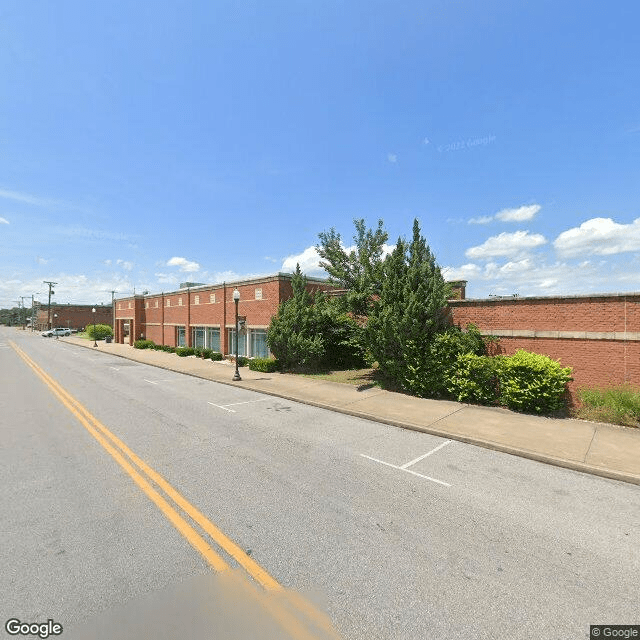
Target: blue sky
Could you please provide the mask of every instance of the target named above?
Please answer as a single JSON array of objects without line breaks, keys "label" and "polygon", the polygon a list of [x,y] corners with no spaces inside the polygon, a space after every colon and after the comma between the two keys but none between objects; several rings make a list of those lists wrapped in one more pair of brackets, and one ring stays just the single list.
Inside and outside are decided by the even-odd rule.
[{"label": "blue sky", "polygon": [[4,1],[0,10],[0,307],[14,306],[18,297],[46,291],[43,280],[57,281],[57,301],[96,304],[110,300],[110,292],[170,291],[184,281],[213,282],[292,269],[298,260],[309,275],[320,275],[312,248],[319,232],[334,226],[350,244],[353,218],[364,217],[372,227],[382,217],[392,242],[410,234],[414,216],[449,278],[467,278],[470,298],[498,294],[543,295],[640,290],[640,6],[634,2],[407,1],[173,2]]}]

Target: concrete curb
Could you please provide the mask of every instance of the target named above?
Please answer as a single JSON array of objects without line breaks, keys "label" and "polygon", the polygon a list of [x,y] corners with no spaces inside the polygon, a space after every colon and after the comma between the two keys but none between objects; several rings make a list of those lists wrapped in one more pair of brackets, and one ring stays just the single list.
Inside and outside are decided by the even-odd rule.
[{"label": "concrete curb", "polygon": [[[533,451],[513,447],[499,443],[453,433],[434,427],[415,424],[386,418],[355,410],[293,396],[272,390],[257,390],[247,381],[234,382],[214,379],[197,373],[159,364],[154,364],[113,352],[97,351],[100,353],[113,356],[166,370],[180,373],[193,377],[248,390],[348,415],[355,417],[404,429],[416,431],[465,443],[523,458],[579,472],[628,483],[640,485],[640,476],[633,474],[616,471],[603,467],[599,467],[572,460],[553,457]],[[93,345],[80,344],[74,341],[68,341],[63,339],[67,343],[84,348],[94,349]]]}]

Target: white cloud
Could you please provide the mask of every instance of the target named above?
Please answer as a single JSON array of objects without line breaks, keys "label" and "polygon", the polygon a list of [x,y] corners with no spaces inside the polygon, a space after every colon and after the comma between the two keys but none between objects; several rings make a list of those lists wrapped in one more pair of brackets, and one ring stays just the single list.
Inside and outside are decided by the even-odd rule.
[{"label": "white cloud", "polygon": [[469,281],[481,277],[482,273],[481,267],[473,263],[469,263],[458,267],[446,267],[442,268],[442,272],[445,279],[449,281],[458,280],[465,280]]},{"label": "white cloud", "polygon": [[88,240],[103,240],[126,241],[130,238],[125,234],[120,232],[114,232],[97,229],[92,229],[75,226],[69,227],[61,227],[54,230],[56,232],[64,236],[75,238],[80,238]]},{"label": "white cloud", "polygon": [[4,198],[28,204],[31,204],[40,206],[44,206],[55,203],[57,204],[56,201],[42,198],[28,194],[7,190],[0,189],[0,198]]},{"label": "white cloud", "polygon": [[548,241],[540,234],[532,234],[528,231],[518,231],[511,233],[503,232],[496,236],[489,237],[482,245],[469,248],[465,253],[466,257],[473,259],[479,259],[503,256],[508,257],[516,257],[531,249],[545,244]]},{"label": "white cloud", "polygon": [[620,224],[615,222],[610,218],[593,218],[583,223],[578,227],[571,228],[561,233],[554,242],[554,248],[564,257],[576,256],[582,254],[611,255],[626,252],[640,250],[640,218],[635,219],[631,224]]},{"label": "white cloud", "polygon": [[541,205],[535,204],[533,205],[523,206],[516,208],[503,209],[493,216],[483,216],[471,218],[468,220],[468,224],[486,224],[495,219],[504,222],[521,222],[533,219],[537,213],[542,209]]},{"label": "white cloud", "polygon": [[265,256],[264,259],[265,260],[273,263],[277,263],[278,261],[277,259],[269,256]]},{"label": "white cloud", "polygon": [[160,284],[178,284],[178,278],[173,274],[167,274],[159,272],[158,273],[154,273],[154,275],[157,279]]},{"label": "white cloud", "polygon": [[126,261],[119,259],[115,263],[120,266],[124,269],[128,271],[132,270],[135,264],[129,261]]},{"label": "white cloud", "polygon": [[192,273],[196,272],[200,270],[200,265],[196,262],[188,260],[182,257],[173,257],[165,264],[168,266],[177,266],[181,272]]},{"label": "white cloud", "polygon": [[280,270],[284,272],[294,272],[298,263],[302,272],[307,275],[322,277],[327,277],[326,272],[319,266],[320,258],[314,246],[310,246],[302,252],[298,254],[291,255],[285,258],[283,262]]},{"label": "white cloud", "polygon": [[498,212],[495,216],[496,219],[506,222],[519,222],[531,220],[541,209],[541,205],[535,204],[534,205],[524,206],[513,209],[504,209]]},{"label": "white cloud", "polygon": [[2,217],[0,217],[0,224],[9,224],[9,221],[6,219]]},{"label": "white cloud", "polygon": [[[283,272],[295,272],[296,264],[300,264],[301,271],[306,275],[317,277],[328,277],[328,274],[319,265],[321,259],[314,246],[310,246],[300,253],[286,257],[283,262],[280,270]],[[391,245],[383,244],[382,260],[387,255],[393,252],[395,245]],[[347,247],[343,247],[344,251],[348,254],[356,249],[355,245]]]},{"label": "white cloud", "polygon": [[48,263],[49,261],[49,260],[39,256],[36,257],[36,262],[41,265],[44,265]]},{"label": "white cloud", "polygon": [[397,163],[397,154],[389,153],[387,156],[388,161],[391,163]]},{"label": "white cloud", "polygon": [[490,216],[480,216],[482,217],[472,218],[468,219],[468,224],[486,224],[492,221],[494,217]]}]

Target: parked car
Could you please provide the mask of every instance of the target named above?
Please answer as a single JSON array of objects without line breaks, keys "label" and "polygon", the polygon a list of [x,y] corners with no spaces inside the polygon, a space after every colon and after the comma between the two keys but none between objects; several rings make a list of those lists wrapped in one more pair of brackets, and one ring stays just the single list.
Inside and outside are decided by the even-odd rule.
[{"label": "parked car", "polygon": [[44,337],[65,336],[71,336],[71,328],[55,328],[50,330],[45,331],[40,334]]}]

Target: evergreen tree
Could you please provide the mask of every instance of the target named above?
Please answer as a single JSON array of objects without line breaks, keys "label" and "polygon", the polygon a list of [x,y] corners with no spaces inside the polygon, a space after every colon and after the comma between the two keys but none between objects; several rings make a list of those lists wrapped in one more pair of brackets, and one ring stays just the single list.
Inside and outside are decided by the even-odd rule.
[{"label": "evergreen tree", "polygon": [[417,218],[413,225],[413,237],[410,244],[400,238],[393,253],[384,260],[382,273],[383,277],[379,297],[373,306],[367,327],[368,344],[373,356],[378,362],[381,371],[407,389],[427,395],[421,381],[426,372],[434,369],[430,357],[430,346],[435,335],[447,326],[446,305],[451,290],[445,281],[433,255],[421,233]]},{"label": "evergreen tree", "polygon": [[322,335],[316,331],[313,320],[312,298],[307,289],[307,280],[297,263],[295,272],[292,277],[293,297],[280,304],[277,314],[272,319],[267,334],[267,343],[271,351],[285,369],[300,367],[315,368],[320,363],[325,353],[325,348]]},{"label": "evergreen tree", "polygon": [[339,309],[336,304],[321,291],[310,294],[306,288],[307,282],[298,265],[292,279],[293,297],[281,304],[276,315],[271,321],[267,334],[267,342],[272,352],[286,369],[299,368],[307,369],[350,368],[365,365],[363,329],[350,317]]}]

